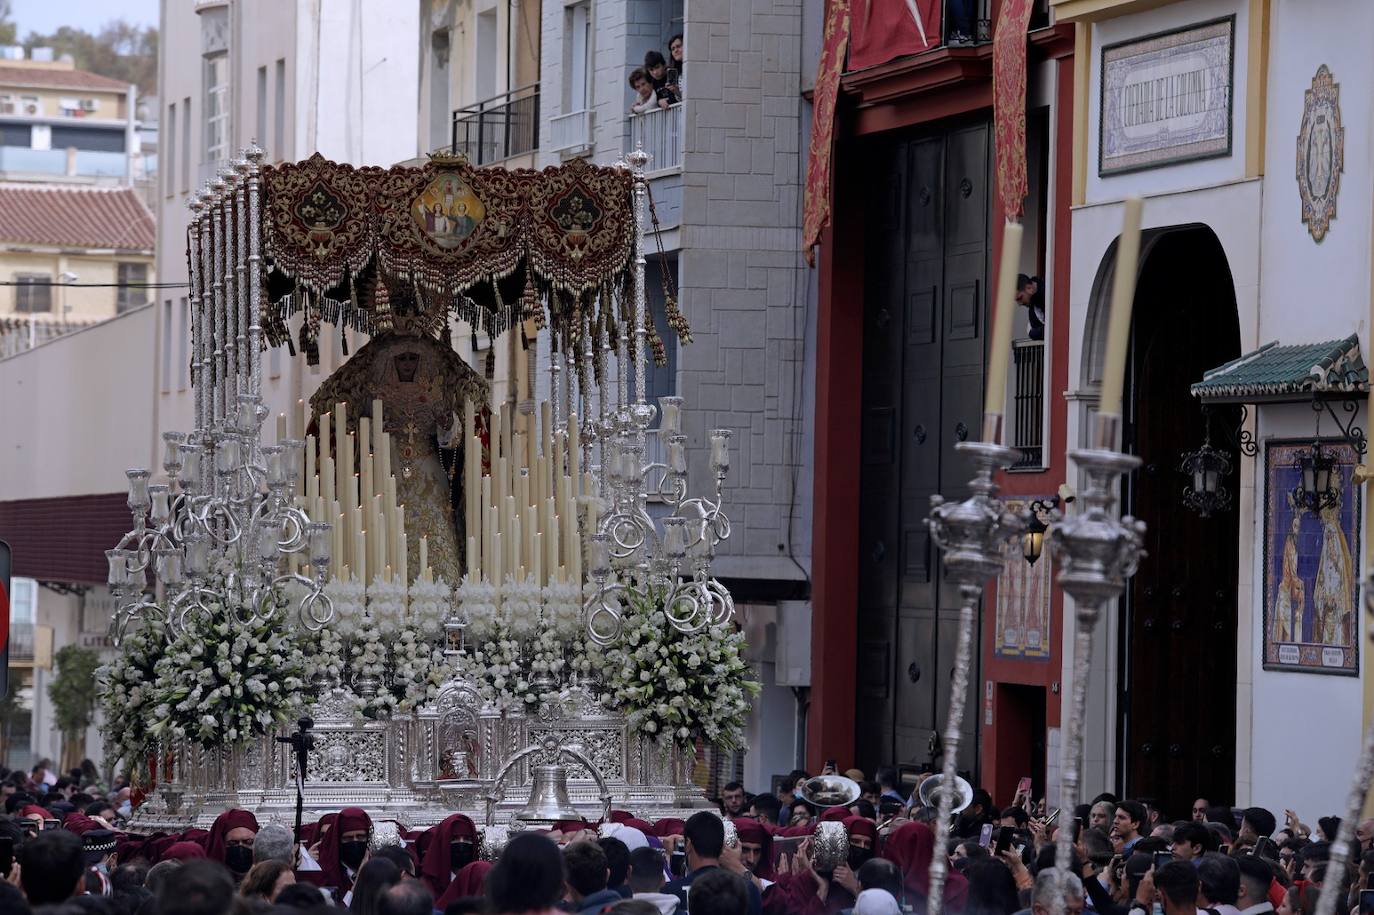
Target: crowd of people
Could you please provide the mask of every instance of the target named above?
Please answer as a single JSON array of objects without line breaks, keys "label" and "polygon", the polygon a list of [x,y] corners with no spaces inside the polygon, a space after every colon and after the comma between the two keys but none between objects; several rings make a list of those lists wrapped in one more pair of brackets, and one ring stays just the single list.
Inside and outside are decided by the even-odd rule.
[{"label": "crowd of people", "polygon": [[[462,913],[616,915],[891,915],[927,910],[936,812],[900,786],[895,769],[880,769],[870,781],[857,769],[842,773],[860,785],[860,796],[845,806],[816,809],[805,771],[792,772],[776,793],[749,794],[739,782],[723,787],[719,809],[651,822],[617,810],[606,822],[566,821],[516,833],[503,848],[483,848],[482,833],[468,816],[458,813],[423,831],[378,830],[366,810],[349,807],[294,830],[240,809],[224,810],[208,828],[146,835],[126,827],[134,799],[126,785],[103,786],[89,762],[59,778],[46,760],[29,773],[0,771],[6,816],[0,822],[0,915],[285,915],[349,913],[360,915],[458,915]],[[1340,821],[1325,816],[1311,829],[1289,810],[1282,825],[1264,808],[1233,809],[1201,798],[1176,822],[1149,799],[1121,800],[1104,794],[1062,818],[1020,790],[1007,807],[997,807],[988,791],[977,789],[952,824],[942,908],[956,915],[1079,915],[1087,910],[1103,915],[1315,915],[1318,894],[1329,880],[1338,883],[1343,913],[1360,911],[1359,896],[1374,875],[1374,820],[1360,824],[1342,867],[1332,855]],[[1066,827],[1075,832],[1070,874],[1054,868],[1056,833]],[[837,835],[844,845],[822,850]]]},{"label": "crowd of people", "polygon": [[644,114],[657,109],[666,109],[682,100],[685,63],[683,35],[677,34],[670,39],[666,59],[662,52],[652,49],[646,52],[643,65],[631,71],[628,82],[636,97],[630,108],[631,115]]}]

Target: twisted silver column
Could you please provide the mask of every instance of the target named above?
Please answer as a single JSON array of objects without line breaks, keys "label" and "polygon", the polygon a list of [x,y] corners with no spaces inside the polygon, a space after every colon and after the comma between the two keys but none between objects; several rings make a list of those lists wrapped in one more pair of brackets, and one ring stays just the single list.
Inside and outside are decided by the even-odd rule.
[{"label": "twisted silver column", "polygon": [[976,467],[968,498],[958,502],[946,502],[941,495],[931,496],[931,514],[925,521],[936,544],[944,553],[945,576],[959,585],[961,605],[949,710],[945,728],[941,787],[938,791],[934,852],[931,858],[927,915],[940,915],[948,868],[947,845],[951,827],[950,820],[969,680],[977,609],[985,582],[999,573],[1003,564],[1003,544],[1024,530],[1025,521],[1005,508],[996,495],[998,489],[992,474],[1016,460],[1020,451],[997,444],[1002,416],[993,414],[984,416],[984,441],[957,443],[956,450],[966,454]]},{"label": "twisted silver column", "polygon": [[[1117,517],[1116,504],[1120,477],[1140,464],[1140,458],[1113,450],[1120,418],[1109,414],[1098,414],[1094,448],[1071,451],[1070,456],[1087,476],[1079,511],[1050,528],[1049,536],[1061,566],[1058,583],[1075,601],[1074,676],[1069,711],[1064,728],[1056,865],[1063,874],[1069,873],[1073,846],[1072,812],[1080,791],[1083,729],[1094,630],[1104,606],[1124,592],[1125,580],[1133,575],[1143,554],[1144,523],[1130,517]],[[1055,912],[1064,911],[1065,887],[1061,884],[1056,893]]]}]

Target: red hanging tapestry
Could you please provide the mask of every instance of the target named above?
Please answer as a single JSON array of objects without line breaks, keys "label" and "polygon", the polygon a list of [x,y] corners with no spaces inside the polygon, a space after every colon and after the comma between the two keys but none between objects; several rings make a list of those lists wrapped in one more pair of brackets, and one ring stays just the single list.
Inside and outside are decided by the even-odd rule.
[{"label": "red hanging tapestry", "polygon": [[907,56],[940,47],[943,0],[854,0],[852,33],[848,70],[853,71],[873,67],[902,56]]},{"label": "red hanging tapestry", "polygon": [[994,34],[993,59],[994,139],[999,198],[1007,219],[1021,216],[1024,211],[1024,201],[1028,191],[1026,143],[1027,31],[1033,0],[1004,0]]},{"label": "red hanging tapestry", "polygon": [[806,181],[803,203],[803,247],[808,263],[814,266],[814,248],[819,243],[821,231],[830,220],[835,116],[840,81],[850,34],[850,0],[831,0],[828,4],[823,43],[813,94],[813,116],[810,135]]}]

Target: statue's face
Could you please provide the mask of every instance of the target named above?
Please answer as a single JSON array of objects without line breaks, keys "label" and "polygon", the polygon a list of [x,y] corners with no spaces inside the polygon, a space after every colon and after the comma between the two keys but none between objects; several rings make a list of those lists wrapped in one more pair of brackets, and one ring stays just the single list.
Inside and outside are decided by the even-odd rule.
[{"label": "statue's face", "polygon": [[398,380],[404,383],[414,382],[421,360],[420,354],[416,352],[403,352],[396,355],[394,359]]}]

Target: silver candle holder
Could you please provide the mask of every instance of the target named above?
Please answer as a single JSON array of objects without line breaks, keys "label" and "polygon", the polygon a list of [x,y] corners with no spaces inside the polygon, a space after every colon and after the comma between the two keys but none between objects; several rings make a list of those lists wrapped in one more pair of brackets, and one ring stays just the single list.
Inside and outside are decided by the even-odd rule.
[{"label": "silver candle holder", "polygon": [[948,868],[948,855],[944,852],[949,838],[957,765],[969,681],[976,613],[985,582],[999,574],[1003,565],[1004,543],[1024,531],[1026,520],[1007,510],[1003,502],[997,498],[998,487],[992,478],[995,472],[1012,464],[1020,455],[1019,450],[998,444],[1002,416],[998,414],[984,414],[983,442],[960,442],[954,448],[969,457],[976,469],[969,486],[970,495],[960,502],[947,502],[941,495],[931,495],[931,511],[926,523],[937,546],[943,551],[946,576],[959,585],[960,601],[959,627],[949,709],[945,729],[941,784],[936,793],[937,811],[934,853],[931,858],[927,915],[939,915]]},{"label": "silver candle holder", "polygon": [[[1094,630],[1105,606],[1123,593],[1126,580],[1133,575],[1143,554],[1144,523],[1129,516],[1121,517],[1116,507],[1120,477],[1141,464],[1140,458],[1114,450],[1121,417],[1099,413],[1096,418],[1094,448],[1074,450],[1069,455],[1087,477],[1078,511],[1056,524],[1048,532],[1062,569],[1056,581],[1075,601],[1074,680],[1065,731],[1060,799],[1060,827],[1057,838],[1056,866],[1064,875],[1070,872],[1074,830],[1067,828],[1080,789],[1083,727]],[[1065,887],[1061,884],[1056,894],[1055,911],[1064,911]]]},{"label": "silver candle holder", "polygon": [[[1331,845],[1328,866],[1328,874],[1343,873],[1349,861],[1351,845],[1374,777],[1374,725],[1365,730],[1360,754],[1357,761],[1351,787],[1335,840]],[[1316,915],[1334,915],[1342,890],[1342,881],[1333,877],[1323,883],[1316,910]],[[1374,572],[1365,582],[1364,600],[1366,612],[1374,612]],[[1374,647],[1374,626],[1366,634]]]}]

